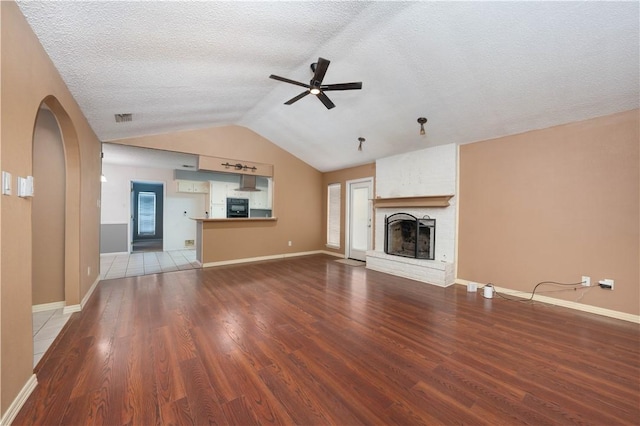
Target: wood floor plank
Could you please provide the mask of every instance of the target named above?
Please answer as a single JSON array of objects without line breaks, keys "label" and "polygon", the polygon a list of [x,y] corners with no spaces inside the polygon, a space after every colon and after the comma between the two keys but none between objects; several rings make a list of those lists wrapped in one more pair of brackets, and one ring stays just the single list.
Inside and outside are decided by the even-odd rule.
[{"label": "wood floor plank", "polygon": [[534,302],[514,302],[498,298],[489,300],[460,286],[443,288],[338,263],[328,255],[311,256],[101,281],[81,313],[74,314],[35,370],[39,383],[15,419],[14,425],[145,425],[257,424],[278,425],[303,424],[470,424],[479,425],[547,424],[640,425],[640,325]]},{"label": "wood floor plank", "polygon": [[160,410],[161,420],[161,424],[164,426],[185,426],[190,425],[192,426],[196,424],[194,419],[191,414],[187,398],[185,398],[162,405]]},{"label": "wood floor plank", "polygon": [[280,425],[285,425],[294,423],[284,407],[261,379],[258,372],[244,355],[239,351],[235,351],[230,354],[231,358],[230,373],[238,385],[242,387],[242,394],[246,399],[259,424]]},{"label": "wood floor plank", "polygon": [[228,424],[239,425],[250,425],[259,424],[257,419],[254,415],[249,405],[243,396],[237,398],[222,405],[226,420]]},{"label": "wood floor plank", "polygon": [[203,367],[211,384],[216,397],[216,401],[221,404],[236,400],[242,396],[241,391],[235,384],[233,376],[229,374],[230,356],[230,351],[221,350],[221,345],[217,345],[218,340],[200,327],[196,327],[192,331],[194,343],[202,361]]},{"label": "wood floor plank", "polygon": [[222,424],[226,424],[227,422],[221,407],[217,402],[215,394],[208,380],[203,367],[199,359],[190,359],[180,363],[181,370],[183,375],[186,389],[187,399],[190,411],[193,416],[194,424],[199,425]]},{"label": "wood floor plank", "polygon": [[172,346],[172,340],[169,334],[170,330],[168,326],[164,326],[152,330],[152,342],[153,360],[158,400],[158,404],[163,405],[168,404],[183,399],[186,395],[183,381],[183,377],[180,373],[179,364],[177,355]]}]

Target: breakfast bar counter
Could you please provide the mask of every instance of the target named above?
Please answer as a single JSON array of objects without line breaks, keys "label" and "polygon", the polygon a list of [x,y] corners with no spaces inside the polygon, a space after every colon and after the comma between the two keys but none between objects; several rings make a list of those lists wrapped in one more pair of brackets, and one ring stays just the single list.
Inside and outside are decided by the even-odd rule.
[{"label": "breakfast bar counter", "polygon": [[196,222],[196,258],[202,267],[233,263],[233,258],[255,257],[256,254],[260,254],[260,246],[265,243],[264,239],[256,235],[259,229],[274,228],[277,223],[277,217],[259,217],[257,218],[190,218]]}]

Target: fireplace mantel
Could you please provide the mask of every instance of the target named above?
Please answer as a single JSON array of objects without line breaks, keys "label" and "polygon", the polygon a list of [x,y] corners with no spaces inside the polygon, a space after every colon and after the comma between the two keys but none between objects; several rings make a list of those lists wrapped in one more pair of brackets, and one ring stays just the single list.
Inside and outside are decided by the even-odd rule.
[{"label": "fireplace mantel", "polygon": [[406,197],[384,198],[376,198],[372,200],[375,208],[419,207],[446,207],[450,205],[449,200],[455,195],[437,195],[433,196],[420,196]]}]

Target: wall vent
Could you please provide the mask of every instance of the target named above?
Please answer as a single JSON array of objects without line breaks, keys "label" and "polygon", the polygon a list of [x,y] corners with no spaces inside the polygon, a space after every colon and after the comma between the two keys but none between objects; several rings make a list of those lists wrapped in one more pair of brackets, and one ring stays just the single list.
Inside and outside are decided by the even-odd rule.
[{"label": "wall vent", "polygon": [[132,120],[132,114],[130,113],[126,113],[124,114],[115,114],[115,119],[116,123],[127,122],[131,122]]}]

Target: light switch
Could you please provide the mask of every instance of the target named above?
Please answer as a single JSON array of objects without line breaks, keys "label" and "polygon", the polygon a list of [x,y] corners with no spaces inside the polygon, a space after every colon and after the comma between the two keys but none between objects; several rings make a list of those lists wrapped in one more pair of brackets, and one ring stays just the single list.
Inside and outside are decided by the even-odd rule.
[{"label": "light switch", "polygon": [[25,178],[21,177],[18,177],[18,196],[24,198],[29,197],[33,197],[34,193],[33,180],[33,176],[29,176]]},{"label": "light switch", "polygon": [[12,193],[12,178],[11,173],[3,171],[2,172],[2,194],[5,195],[11,195]]}]

